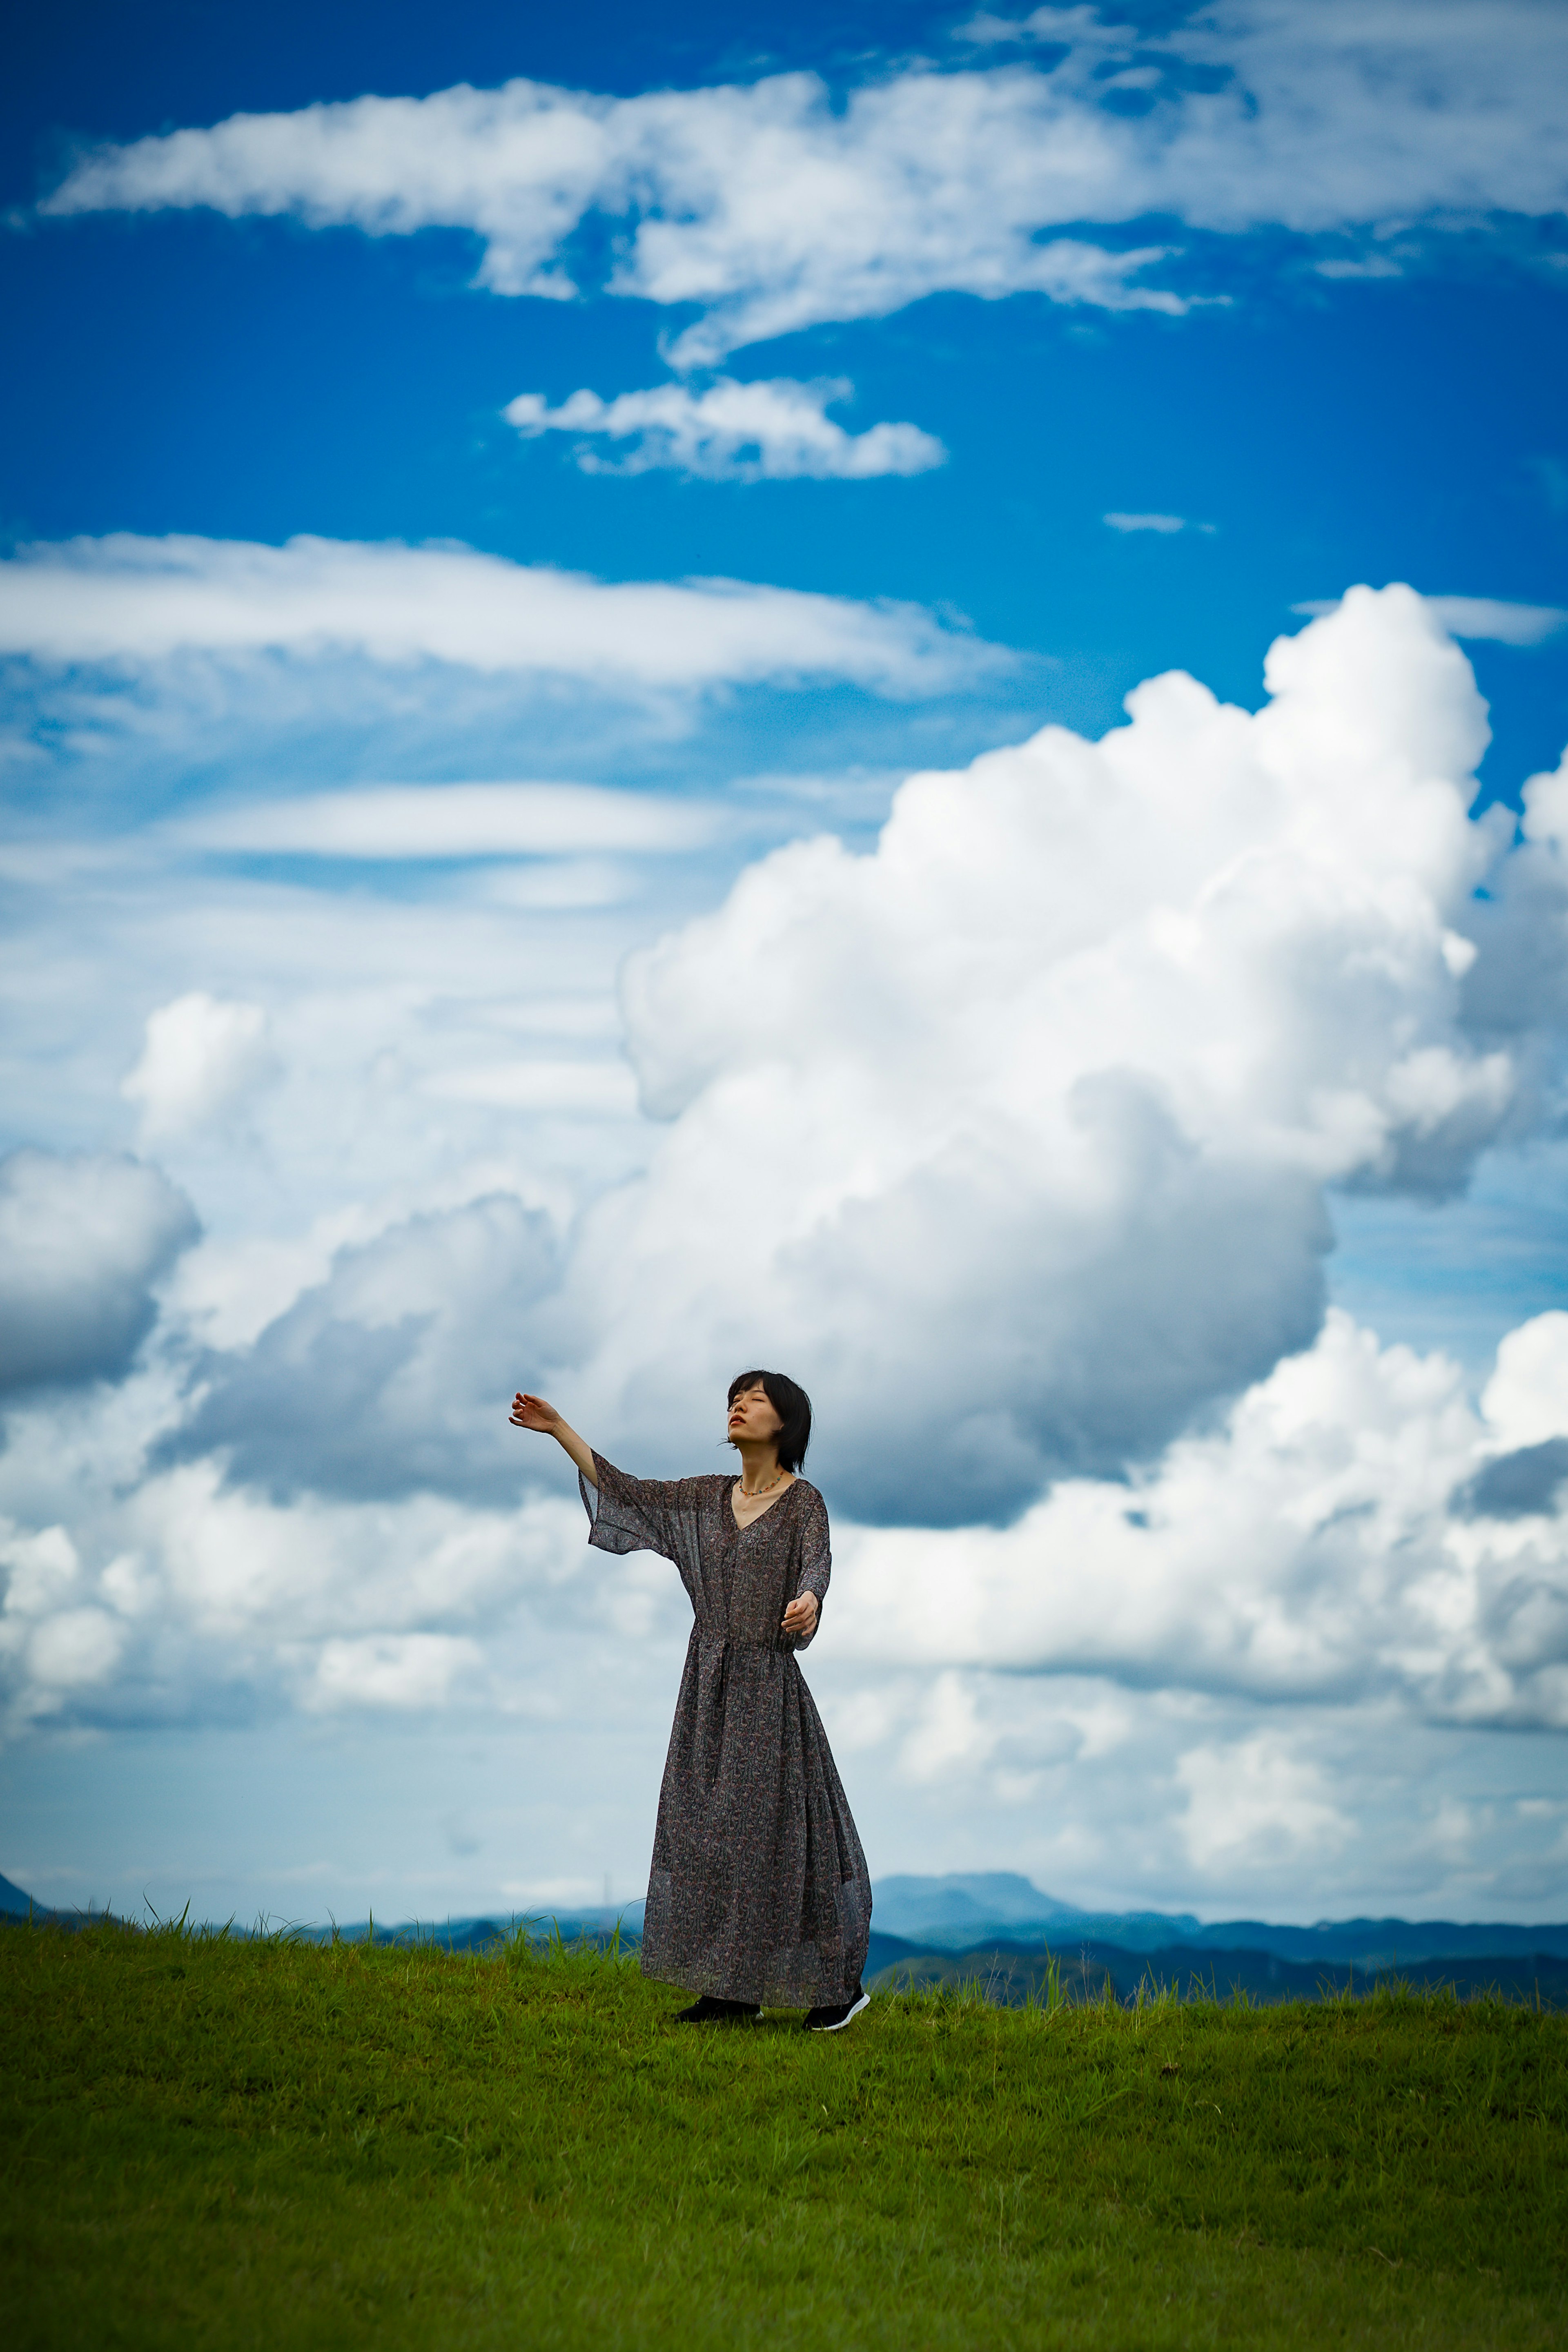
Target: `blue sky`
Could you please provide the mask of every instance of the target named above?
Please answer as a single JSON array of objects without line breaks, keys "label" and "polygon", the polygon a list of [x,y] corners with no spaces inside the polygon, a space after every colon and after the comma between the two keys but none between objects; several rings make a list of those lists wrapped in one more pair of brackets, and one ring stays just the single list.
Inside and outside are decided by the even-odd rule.
[{"label": "blue sky", "polygon": [[[1552,215],[1507,237],[1456,233],[1391,278],[1324,279],[1310,240],[1197,237],[1156,216],[1144,243],[1182,235],[1181,284],[1226,299],[1179,320],[938,294],[872,321],[831,321],[737,355],[741,375],[850,376],[856,419],[912,415],[952,451],[949,465],[906,482],[694,485],[663,474],[584,480],[563,448],[520,442],[498,413],[521,388],[622,390],[657,379],[664,307],[637,301],[538,302],[471,294],[477,240],[461,228],[389,238],[180,212],[50,222],[6,241],[6,306],[27,367],[7,371],[5,526],[22,539],[117,529],[280,541],[301,530],[341,538],[443,537],[619,578],[716,573],[957,607],[979,631],[1061,665],[1040,708],[1100,732],[1138,677],[1180,664],[1237,700],[1257,701],[1261,652],[1296,604],[1363,578],[1550,604],[1560,593],[1568,501],[1561,449],[1562,314],[1546,265],[1568,237]],[[26,207],[77,140],[121,137],[251,111],[529,77],[618,93],[808,68],[841,93],[901,57],[954,60],[953,16],[897,7],[846,24],[841,11],[751,12],[737,41],[729,11],[682,12],[685,29],[652,42],[641,11],[604,10],[577,33],[531,10],[461,11],[440,36],[413,11],[284,13],[255,47],[204,10],[62,16],[10,96],[5,196]],[[1486,779],[1502,795],[1556,758],[1568,728],[1568,652],[1561,642],[1521,661],[1509,649],[1476,649],[1498,736]],[[1214,535],[1108,532],[1104,512],[1173,512],[1215,525]]]},{"label": "blue sky", "polygon": [[[1565,26],[1552,5],[1237,0],[1214,9],[747,13],[453,9],[66,10],[29,26],[0,111],[5,299],[19,364],[0,378],[7,929],[5,1640],[9,1874],[59,1900],[140,1891],[211,1909],[443,1908],[639,1886],[682,1625],[656,1570],[588,1561],[561,1477],[492,1427],[490,1397],[538,1380],[632,1467],[703,1463],[705,1398],[733,1356],[782,1351],[818,1396],[843,1596],[812,1670],[882,1868],[1012,1866],[1079,1900],[1561,1916],[1565,1545],[1552,1448],[1568,1443],[1562,1124],[1563,787],[1543,784],[1568,742],[1568,437],[1563,427],[1568,163],[1553,110]],[[1541,1507],[1492,1523],[1471,1498],[1489,1462],[1522,1454]]]}]

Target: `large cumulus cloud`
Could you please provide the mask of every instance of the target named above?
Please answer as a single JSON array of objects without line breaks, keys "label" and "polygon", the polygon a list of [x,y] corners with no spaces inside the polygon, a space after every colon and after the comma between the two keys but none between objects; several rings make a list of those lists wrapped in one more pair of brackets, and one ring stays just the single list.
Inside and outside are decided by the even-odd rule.
[{"label": "large cumulus cloud", "polygon": [[1517,1110],[1526,1041],[1467,1023],[1477,887],[1506,853],[1512,819],[1469,816],[1487,718],[1463,656],[1409,590],[1362,591],[1269,655],[1267,706],[1250,716],[1176,673],[1129,697],[1130,724],[1092,745],[1057,727],[958,772],[915,775],[901,789],[874,854],[854,856],[831,838],[795,844],[747,870],[723,906],[632,961],[623,991],[629,1047],[648,1108],[672,1123],[645,1178],[602,1202],[586,1222],[570,1283],[575,1328],[592,1340],[561,1378],[640,1454],[672,1462],[706,1400],[741,1360],[775,1360],[810,1374],[824,1402],[821,1467],[845,1505],[865,1517],[935,1524],[1007,1517],[1058,1475],[1119,1473],[1312,1340],[1322,1315],[1329,1188],[1373,1185],[1435,1200],[1453,1192]]},{"label": "large cumulus cloud", "polygon": [[156,1318],[154,1286],[197,1234],[192,1205],[159,1170],[125,1156],[107,1154],[64,1156],[25,1148],[0,1162],[0,1391],[18,1391],[44,1383],[74,1383],[123,1374]]}]

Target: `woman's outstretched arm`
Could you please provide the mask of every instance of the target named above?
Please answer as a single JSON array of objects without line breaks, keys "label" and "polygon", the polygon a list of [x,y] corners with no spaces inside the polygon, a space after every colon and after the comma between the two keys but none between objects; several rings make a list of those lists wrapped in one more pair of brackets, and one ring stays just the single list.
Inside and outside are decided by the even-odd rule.
[{"label": "woman's outstretched arm", "polygon": [[537,1395],[518,1392],[514,1398],[509,1422],[511,1425],[552,1436],[561,1445],[590,1486],[597,1488],[598,1479],[593,1451],[550,1403]]}]

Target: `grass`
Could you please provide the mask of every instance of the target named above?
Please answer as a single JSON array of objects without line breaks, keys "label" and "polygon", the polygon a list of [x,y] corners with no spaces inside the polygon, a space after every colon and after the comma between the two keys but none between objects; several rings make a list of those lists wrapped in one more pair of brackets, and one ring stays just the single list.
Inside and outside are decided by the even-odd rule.
[{"label": "grass", "polygon": [[1266,2009],[1159,1999],[1136,2006],[993,2008],[971,1990],[883,1996],[842,2036],[807,2036],[782,2015],[751,2028],[676,2029],[677,1997],[616,1956],[513,1945],[493,1957],[102,1927],[78,1934],[24,1927],[0,1933],[2,2287],[15,2346],[438,2347],[893,2347],[1559,2346],[1568,2334],[1568,2019],[1509,2006],[1404,1994]]}]

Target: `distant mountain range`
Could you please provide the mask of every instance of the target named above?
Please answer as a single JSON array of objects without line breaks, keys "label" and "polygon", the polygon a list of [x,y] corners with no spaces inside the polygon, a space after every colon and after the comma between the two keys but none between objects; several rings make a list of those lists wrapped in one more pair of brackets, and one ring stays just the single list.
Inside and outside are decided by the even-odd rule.
[{"label": "distant mountain range", "polygon": [[[931,1876],[895,1875],[875,1883],[870,1974],[896,1965],[931,1981],[954,1972],[971,1976],[991,1963],[1009,1982],[1037,1976],[1049,1951],[1079,1977],[1134,1981],[1141,1972],[1185,1983],[1195,1976],[1225,1990],[1236,1982],[1260,1998],[1301,1998],[1337,1968],[1347,1983],[1394,1970],[1480,1983],[1504,1979],[1528,1987],[1531,1960],[1560,1964],[1536,1972],[1560,1997],[1568,1957],[1568,1926],[1360,1918],[1303,1927],[1244,1919],[1204,1924],[1191,1914],[1092,1913],[1059,1902],[1017,1874],[996,1872]],[[517,1924],[522,1914],[497,1912],[487,1916],[375,1927],[376,1941],[434,1940],[458,1949],[479,1948]],[[643,1907],[641,1902],[531,1916],[542,1927],[556,1923],[564,1937],[606,1938],[618,1926],[625,1941],[640,1940]],[[80,1914],[51,1913],[0,1876],[0,1916],[78,1918]],[[340,1928],[311,1927],[296,1931],[315,1938],[365,1937],[367,1922]]]},{"label": "distant mountain range", "polygon": [[877,1931],[933,1951],[959,1952],[994,1942],[1065,1949],[1085,1943],[1103,1944],[1137,1954],[1173,1948],[1260,1952],[1300,1963],[1352,1964],[1368,1969],[1439,1958],[1547,1955],[1568,1959],[1568,1926],[1361,1918],[1301,1927],[1245,1919],[1203,1924],[1194,1916],[1146,1912],[1094,1914],[1058,1902],[1016,1874],[989,1873],[934,1877],[894,1876],[874,1884],[873,1922]]}]

